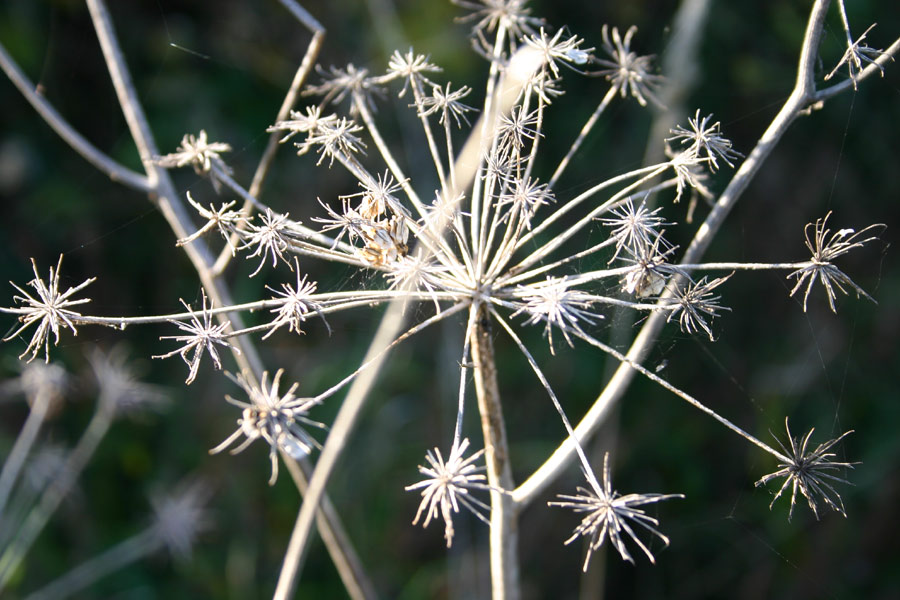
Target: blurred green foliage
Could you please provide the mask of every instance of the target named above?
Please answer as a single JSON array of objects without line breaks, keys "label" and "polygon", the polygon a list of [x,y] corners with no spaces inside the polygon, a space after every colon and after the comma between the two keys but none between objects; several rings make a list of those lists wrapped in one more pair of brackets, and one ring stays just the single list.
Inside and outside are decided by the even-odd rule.
[{"label": "blurred green foliage", "polygon": [[[575,598],[604,575],[608,597],[663,598],[896,598],[900,593],[897,504],[900,499],[900,404],[897,397],[900,284],[896,252],[887,251],[899,227],[900,70],[894,67],[797,122],[744,196],[707,258],[770,261],[804,260],[803,225],[834,209],[833,228],[888,224],[881,242],[846,258],[841,265],[879,304],[843,297],[836,317],[817,296],[806,315],[787,295],[792,285],[779,274],[737,275],[721,290],[728,312],[717,323],[715,344],[667,328],[648,362],[670,380],[762,438],[782,434],[785,414],[799,432],[815,425],[814,443],[855,428],[843,447],[849,460],[861,460],[844,495],[848,519],[830,513],[818,524],[802,505],[789,523],[783,501],[769,513],[770,494],[751,483],[775,467],[772,460],[650,382],[637,380],[598,442],[597,468],[604,448],[613,448],[615,485],[622,491],[682,492],[688,497],[663,508],[662,529],[673,541],[654,566],[639,561],[635,568],[601,552],[583,579],[581,544],[562,547],[576,519],[539,501],[522,515],[520,554],[528,597]],[[186,389],[181,361],[147,361],[167,349],[158,328],[130,327],[126,333],[84,326],[76,339],[66,334],[52,354],[74,373],[85,372],[85,352],[127,339],[132,355],[146,362],[147,380],[167,386],[173,401],[165,414],[116,425],[80,481],[81,493],[61,509],[33,549],[10,598],[25,594],[141,528],[150,511],[145,492],[195,471],[214,483],[215,530],[202,538],[190,564],[159,557],[112,575],[81,598],[264,598],[271,594],[300,498],[286,475],[271,489],[265,449],[257,445],[237,456],[206,454],[235,428],[236,410],[222,401],[235,387],[205,364],[197,381]],[[94,315],[164,314],[199,298],[199,283],[165,223],[142,195],[113,184],[60,141],[5,79],[0,81],[0,195],[5,211],[0,227],[0,281],[28,282],[32,256],[44,273],[62,252],[64,287],[97,275],[88,293]],[[424,531],[409,525],[419,498],[401,490],[414,479],[427,447],[448,445],[455,412],[455,382],[462,328],[454,322],[398,348],[382,374],[351,449],[328,488],[381,594],[399,598],[485,597],[488,587],[487,530],[474,519],[462,518],[452,550],[445,550],[439,523]],[[235,148],[227,158],[241,181],[248,181],[267,139],[266,132],[310,37],[276,2],[157,0],[111,4],[117,29],[160,147],[173,150],[184,133],[204,130]],[[702,47],[701,77],[683,108],[714,113],[737,149],[747,153],[789,92],[809,1],[714,2]],[[78,0],[6,0],[0,8],[0,40],[65,117],[99,147],[137,170],[139,163],[106,73],[86,10]],[[445,79],[480,90],[487,66],[470,48],[467,25],[452,23],[461,10],[442,0],[318,1],[303,3],[329,31],[320,63],[385,69],[390,50],[411,45],[445,68]],[[333,333],[313,319],[301,339],[278,333],[261,349],[272,370],[281,366],[311,394],[352,370],[363,354],[381,313],[362,311],[328,320]],[[521,481],[562,440],[563,430],[516,349],[500,342],[498,351],[517,481]],[[600,45],[600,25],[639,26],[636,48],[643,53],[665,53],[675,0],[594,3],[533,1],[534,14]],[[616,104],[556,192],[560,200],[642,160],[652,115],[629,102]],[[339,169],[320,169],[283,148],[262,197],[275,208],[307,220],[324,200],[357,188]],[[582,415],[601,387],[610,360],[580,347],[547,363],[570,416]],[[566,76],[570,92],[553,106],[544,155],[561,156],[604,91],[603,82]],[[900,17],[892,1],[867,0],[848,6],[857,35],[876,20],[869,42],[882,48],[900,34]],[[388,95],[379,108],[412,172],[428,172],[405,102]],[[45,435],[57,443],[73,444],[92,409],[91,382],[85,376]],[[344,595],[331,562],[318,542],[308,559],[298,598],[336,598]],[[238,301],[257,297],[286,276],[268,269],[250,281],[251,266],[238,259],[229,275]],[[348,282],[365,285],[370,275],[307,261],[301,267],[326,290]],[[5,455],[26,415],[23,405],[1,404],[0,456]],[[824,73],[843,52],[841,25],[832,13],[822,51]],[[212,201],[210,185],[189,172],[177,172],[178,189]],[[3,373],[12,377],[21,341],[3,344]],[[550,359],[537,327],[528,340],[545,362]],[[552,492],[570,492],[580,477],[575,469]],[[329,423],[338,407],[329,403],[315,417]],[[681,224],[670,233],[685,243],[692,228]],[[680,220],[684,206],[667,208]],[[471,436],[480,438],[472,413]]]}]

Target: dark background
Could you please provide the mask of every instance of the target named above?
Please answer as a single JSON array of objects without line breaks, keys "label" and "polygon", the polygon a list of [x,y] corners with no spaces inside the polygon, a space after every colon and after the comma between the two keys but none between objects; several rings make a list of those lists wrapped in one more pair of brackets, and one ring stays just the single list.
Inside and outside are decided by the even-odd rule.
[{"label": "dark background", "polygon": [[[894,242],[898,228],[900,80],[893,65],[882,79],[875,77],[796,122],[742,199],[706,256],[711,260],[782,261],[807,259],[802,226],[832,210],[831,230],[880,222],[888,226],[880,240],[840,260],[840,266],[879,303],[840,296],[836,317],[817,288],[805,314],[782,273],[738,274],[720,290],[729,311],[715,323],[716,343],[667,327],[648,363],[675,384],[769,443],[790,415],[795,436],[815,426],[814,444],[854,428],[838,451],[842,460],[861,461],[841,490],[849,518],[826,511],[820,523],[803,504],[788,523],[785,499],[769,511],[772,490],[755,489],[752,482],[776,468],[772,459],[653,383],[637,379],[600,437],[592,459],[599,474],[603,449],[612,449],[616,490],[627,492],[682,492],[688,497],[651,510],[673,542],[667,550],[654,543],[656,566],[639,556],[634,567],[603,551],[594,556],[592,572],[581,578],[583,544],[561,545],[578,521],[568,512],[546,508],[545,501],[582,483],[575,468],[522,515],[520,556],[528,597],[597,597],[676,598],[892,598],[900,594],[897,504],[900,498],[897,384],[900,280]],[[270,489],[266,448],[258,443],[237,457],[206,453],[233,431],[238,414],[222,398],[236,387],[205,363],[195,384],[182,386],[187,368],[177,359],[150,362],[149,356],[171,350],[158,327],[132,327],[125,333],[83,326],[77,338],[66,333],[51,354],[74,374],[85,373],[89,349],[126,342],[150,382],[165,386],[173,402],[163,414],[116,423],[80,481],[80,493],[62,506],[33,548],[9,596],[22,596],[143,527],[150,510],[145,493],[197,472],[214,484],[213,530],[200,539],[191,562],[177,563],[161,555],[106,578],[82,598],[265,598],[271,594],[300,500],[287,475]],[[198,280],[162,218],[142,195],[112,183],[58,139],[5,78],[0,83],[0,281],[28,282],[33,256],[43,277],[63,252],[63,288],[97,275],[88,291],[92,315],[145,315],[178,311],[178,298],[197,302]],[[453,549],[445,551],[439,522],[424,530],[410,526],[419,497],[405,492],[427,448],[450,445],[462,327],[455,321],[397,349],[380,378],[353,442],[328,489],[383,597],[485,597],[488,592],[487,528],[467,516],[458,519]],[[186,132],[206,131],[235,148],[226,158],[240,181],[248,183],[280,101],[311,36],[275,2],[157,0],[111,4],[115,24],[159,146],[172,151]],[[790,91],[809,1],[714,2],[702,46],[700,79],[682,109],[714,114],[737,149],[747,154]],[[0,5],[0,40],[66,118],[100,148],[138,171],[140,167],[82,1],[7,0]],[[487,65],[470,50],[467,24],[452,23],[463,11],[442,0],[396,1],[396,13],[383,12],[390,2],[305,2],[329,33],[319,62],[384,70],[391,50],[412,45],[446,70],[435,79],[481,90]],[[332,336],[314,319],[301,339],[281,332],[260,346],[271,370],[281,366],[312,395],[357,366],[382,312],[366,310],[329,319]],[[498,354],[517,481],[523,480],[562,438],[562,428],[523,359],[500,336]],[[652,115],[631,102],[616,102],[555,192],[560,200],[641,163]],[[533,13],[600,46],[600,25],[639,26],[634,45],[640,53],[663,54],[677,2],[590,3],[563,0],[533,3]],[[323,200],[357,189],[339,168],[328,170],[283,148],[262,198],[274,208],[307,221]],[[536,327],[529,338],[573,420],[583,413],[600,389],[610,361],[592,349],[561,349],[552,363]],[[566,95],[551,108],[542,156],[560,156],[606,89],[602,81],[566,74]],[[405,103],[394,91],[379,103],[379,116],[421,195],[435,188]],[[46,426],[45,437],[72,445],[93,410],[91,377],[80,374],[65,410]],[[877,20],[869,44],[885,48],[900,32],[900,16],[892,1],[853,1],[850,16],[855,36]],[[342,588],[321,544],[314,542],[297,597],[342,597]],[[228,274],[238,302],[253,299],[292,277],[283,268],[248,279],[256,264],[238,258]],[[373,276],[307,260],[300,265],[323,289],[369,284]],[[0,404],[0,456],[7,452],[27,413],[23,403]],[[833,8],[822,48],[822,72],[828,72],[843,51],[843,33]],[[188,170],[176,173],[176,184],[205,203],[215,200],[209,185]],[[13,378],[24,340],[1,345],[3,373]],[[669,235],[684,244],[694,230],[680,224]],[[669,220],[683,220],[685,203],[665,208]],[[335,404],[322,407],[315,417],[330,423]],[[730,172],[725,168],[710,184],[720,192]]]}]

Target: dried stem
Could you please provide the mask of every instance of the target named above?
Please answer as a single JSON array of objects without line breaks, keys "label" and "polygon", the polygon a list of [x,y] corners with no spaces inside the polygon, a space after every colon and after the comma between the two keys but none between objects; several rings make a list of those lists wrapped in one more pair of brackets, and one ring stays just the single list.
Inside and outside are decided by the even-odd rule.
[{"label": "dried stem", "polygon": [[469,309],[476,312],[475,325],[475,334],[472,338],[472,354],[474,365],[474,380],[483,433],[488,481],[491,488],[490,545],[492,592],[492,599],[517,599],[521,596],[520,591],[517,549],[518,544],[517,511],[510,496],[504,491],[514,489],[508,446],[497,378],[489,310],[485,305],[480,304]]},{"label": "dried stem", "polygon": [[1,592],[21,563],[30,548],[58,506],[68,493],[96,450],[112,422],[114,415],[114,405],[102,401],[97,404],[95,412],[85,431],[61,468],[60,473],[43,492],[39,501],[31,510],[11,543],[0,556],[0,590]]},{"label": "dried stem", "polygon": [[4,511],[11,492],[23,465],[44,422],[52,401],[47,391],[43,389],[38,392],[31,405],[29,415],[18,435],[16,441],[6,458],[0,476],[0,519],[4,515]]}]

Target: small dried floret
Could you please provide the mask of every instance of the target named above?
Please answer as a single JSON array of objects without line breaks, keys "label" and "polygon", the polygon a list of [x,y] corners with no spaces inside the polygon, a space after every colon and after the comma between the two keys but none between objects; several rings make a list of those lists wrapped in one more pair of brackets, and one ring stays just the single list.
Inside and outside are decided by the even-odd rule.
[{"label": "small dried floret", "polygon": [[404,216],[394,216],[388,221],[364,222],[361,227],[361,236],[367,244],[360,250],[359,255],[367,262],[374,266],[379,267],[387,266],[407,254],[409,249],[407,244],[408,230]]},{"label": "small dried floret", "polygon": [[713,294],[713,290],[731,277],[730,273],[729,275],[709,281],[704,277],[697,282],[691,283],[684,289],[675,290],[675,302],[666,322],[670,322],[677,314],[681,330],[686,333],[693,334],[702,329],[709,336],[710,342],[715,340],[706,318],[718,317],[718,311],[731,309],[718,304],[720,297]]},{"label": "small dried floret", "polygon": [[[170,321],[188,335],[163,336],[159,339],[172,339],[179,342],[185,342],[184,346],[163,355],[152,356],[155,358],[168,358],[178,353],[190,368],[186,384],[192,383],[196,377],[201,359],[204,351],[208,352],[216,369],[222,368],[216,345],[232,348],[234,352],[239,352],[238,348],[231,346],[224,331],[229,327],[230,323],[226,321],[217,325],[213,324],[213,316],[207,305],[207,298],[204,291],[202,298],[202,308],[200,313],[195,313],[183,299],[179,300],[191,314],[191,320],[188,324],[175,320]],[[187,356],[193,351],[192,357]]]},{"label": "small dried floret", "polygon": [[828,451],[853,431],[848,431],[836,438],[820,444],[812,451],[807,451],[814,427],[802,439],[792,437],[787,417],[785,423],[789,448],[776,439],[784,454],[779,470],[765,476],[755,483],[757,487],[767,484],[771,479],[786,478],[770,504],[770,509],[787,488],[791,485],[792,491],[788,519],[790,520],[796,503],[798,490],[805,498],[815,517],[819,519],[817,500],[824,501],[827,506],[846,517],[844,506],[840,495],[829,482],[850,483],[845,479],[831,473],[845,469],[852,469],[855,463],[832,461],[836,454]]},{"label": "small dried floret", "polygon": [[435,292],[441,285],[441,276],[449,271],[448,267],[441,265],[432,259],[427,259],[420,252],[413,256],[400,256],[397,260],[390,264],[390,270],[385,273],[385,277],[389,280],[389,290],[417,291],[424,290],[430,294],[437,313],[441,311],[438,297]]},{"label": "small dried floret", "polygon": [[415,54],[411,47],[404,55],[395,50],[389,61],[388,68],[388,79],[403,78],[405,81],[402,89],[398,96],[402,98],[405,94],[411,82],[426,83],[432,86],[436,86],[423,73],[434,73],[442,71],[441,68],[429,62],[429,57],[421,54]]},{"label": "small dried floret", "polygon": [[575,35],[563,40],[564,28],[557,31],[550,39],[542,27],[538,35],[529,36],[525,38],[526,44],[539,51],[544,59],[542,69],[549,70],[555,80],[560,78],[559,65],[563,65],[573,70],[577,70],[573,65],[585,65],[590,59],[594,48],[581,49],[580,45],[585,41]]},{"label": "small dried floret", "polygon": [[613,262],[618,256],[621,250],[625,248],[633,255],[639,255],[653,244],[654,240],[659,238],[658,228],[672,224],[656,214],[663,208],[659,207],[649,211],[644,200],[636,209],[632,201],[629,197],[621,206],[611,210],[612,217],[601,218],[600,221],[606,226],[613,227],[612,238],[616,240],[616,249],[609,263]]},{"label": "small dried floret", "polygon": [[122,347],[115,347],[106,353],[98,349],[89,355],[89,361],[98,385],[100,403],[121,415],[140,411],[146,408],[159,409],[169,401],[163,389],[158,386],[141,382],[134,366],[129,364],[126,352]]},{"label": "small dried floret", "polygon": [[194,233],[184,238],[178,239],[175,246],[183,246],[197,239],[214,228],[216,228],[226,241],[234,257],[236,249],[230,239],[230,235],[244,218],[240,211],[230,210],[237,203],[234,201],[223,203],[217,211],[211,203],[208,210],[194,200],[188,191],[187,198],[189,202],[207,222]]},{"label": "small dried floret", "polygon": [[[885,227],[881,224],[873,224],[858,232],[853,229],[841,229],[829,237],[830,230],[825,227],[831,211],[825,217],[816,221],[814,225],[810,223],[805,226],[805,244],[812,254],[810,263],[790,273],[787,277],[796,277],[797,281],[789,296],[792,296],[805,285],[803,300],[803,310],[807,311],[807,299],[816,281],[820,280],[826,292],[831,310],[836,313],[835,301],[836,289],[847,296],[848,292],[845,286],[852,288],[858,296],[862,296],[874,302],[874,299],[831,262],[835,259],[877,238],[873,236],[863,239],[864,235],[874,229]],[[810,227],[813,229],[813,240],[809,237]]]},{"label": "small dried floret", "polygon": [[667,259],[670,254],[674,252],[676,248],[664,240],[663,235],[661,231],[657,236],[652,245],[646,246],[626,260],[633,263],[633,269],[626,274],[623,280],[623,291],[642,298],[661,294],[670,276],[677,273],[681,273],[677,266],[670,264]]},{"label": "small dried floret", "polygon": [[595,62],[608,68],[597,73],[605,76],[624,99],[627,93],[634,97],[641,106],[646,106],[648,100],[662,108],[662,104],[655,94],[655,88],[662,81],[662,77],[651,72],[653,56],[639,56],[630,49],[631,41],[637,30],[635,26],[630,27],[622,39],[617,28],[613,27],[611,31],[611,38],[609,29],[605,24],[601,31],[603,43],[603,48],[612,60],[595,59]]},{"label": "small dried floret", "polygon": [[537,180],[530,178],[526,181],[517,178],[512,181],[512,186],[498,197],[498,206],[510,205],[510,210],[503,217],[501,222],[510,216],[514,212],[519,217],[526,228],[530,229],[530,223],[532,218],[541,206],[549,204],[555,200],[553,194],[545,184],[539,184]]},{"label": "small dried floret", "polygon": [[43,345],[45,353],[45,362],[49,363],[49,353],[50,333],[54,335],[54,345],[58,345],[60,328],[68,328],[77,336],[75,321],[82,315],[69,308],[74,306],[90,302],[90,299],[70,299],[73,295],[97,279],[92,277],[73,287],[69,287],[65,292],[59,293],[59,281],[62,255],[60,255],[56,268],[51,267],[47,285],[39,276],[35,261],[31,259],[35,278],[28,283],[37,293],[37,298],[32,297],[29,293],[14,283],[10,282],[21,295],[13,295],[14,301],[25,306],[12,308],[2,308],[0,311],[19,315],[18,319],[24,324],[2,340],[8,341],[16,337],[31,325],[36,324],[36,328],[25,350],[19,357],[21,359],[30,353],[29,362],[35,358]]},{"label": "small dried floret", "polygon": [[176,152],[157,158],[155,163],[167,168],[178,168],[191,165],[198,175],[210,175],[214,188],[218,191],[220,187],[219,180],[216,175],[217,170],[226,175],[231,175],[232,171],[219,155],[220,153],[231,151],[231,147],[228,143],[216,142],[208,142],[206,130],[201,130],[199,135],[185,134]]},{"label": "small dried floret", "polygon": [[473,27],[473,33],[479,37],[494,31],[502,24],[508,32],[512,39],[520,39],[526,34],[534,34],[533,26],[542,24],[541,19],[530,16],[530,9],[526,8],[527,0],[450,0],[455,4],[472,11],[470,15],[457,19],[461,21],[477,21]]},{"label": "small dried floret", "polygon": [[555,79],[546,72],[542,70],[537,70],[529,79],[527,83],[527,91],[534,94],[546,105],[551,105],[554,99],[559,97],[565,93],[559,86],[560,79]]},{"label": "small dried floret", "polygon": [[255,276],[265,264],[267,257],[271,256],[273,268],[277,265],[277,260],[281,259],[286,264],[290,265],[283,255],[289,246],[289,242],[285,235],[288,223],[288,213],[282,214],[274,213],[268,206],[265,213],[260,216],[261,225],[250,225],[249,231],[244,233],[244,244],[239,248],[242,250],[257,247],[253,253],[249,254],[245,258],[260,257],[260,263],[250,277]]},{"label": "small dried floret", "polygon": [[199,479],[183,481],[173,492],[153,494],[150,499],[154,514],[153,532],[175,557],[182,560],[190,558],[194,541],[197,535],[211,528],[212,524],[206,505],[212,496],[210,485]]},{"label": "small dried floret", "polygon": [[328,327],[318,303],[310,298],[317,290],[317,284],[307,280],[307,275],[300,276],[299,264],[295,256],[296,286],[292,287],[288,284],[282,284],[283,291],[279,291],[267,286],[265,287],[276,294],[276,299],[282,299],[284,303],[270,311],[278,316],[272,321],[270,330],[262,339],[266,339],[286,323],[289,328],[289,332],[304,333],[300,327],[300,323],[306,320],[306,317],[311,310],[319,314]]},{"label": "small dried floret", "polygon": [[684,128],[680,126],[670,130],[672,137],[666,138],[666,141],[678,140],[694,149],[699,157],[702,151],[708,160],[710,170],[715,171],[718,167],[717,158],[721,158],[729,167],[735,167],[732,161],[743,156],[742,154],[733,149],[731,141],[722,136],[719,122],[709,125],[713,115],[701,116],[698,108],[693,118],[689,118],[689,128]]},{"label": "small dried floret", "polygon": [[21,371],[17,380],[4,382],[3,387],[6,392],[15,390],[23,393],[29,405],[33,408],[38,401],[48,403],[48,416],[55,413],[61,406],[67,390],[71,384],[71,377],[60,363],[35,363],[30,361],[17,365]]},{"label": "small dried floret", "polygon": [[670,158],[670,164],[676,175],[676,196],[673,202],[678,203],[685,189],[690,188],[695,190],[705,197],[712,197],[710,192],[703,183],[706,176],[702,169],[703,164],[709,162],[708,158],[699,156],[697,147],[692,146],[687,149],[676,153]]},{"label": "small dried floret", "polygon": [[433,518],[442,518],[445,523],[445,537],[448,549],[451,545],[454,532],[452,518],[454,513],[458,513],[460,504],[488,525],[490,524],[483,512],[490,511],[488,506],[470,494],[471,489],[490,489],[483,483],[487,479],[483,473],[485,467],[474,464],[485,453],[483,448],[467,458],[463,458],[469,444],[468,438],[461,441],[457,440],[452,447],[448,458],[445,463],[439,448],[435,447],[433,453],[430,449],[426,454],[426,460],[430,466],[419,466],[418,470],[426,479],[405,487],[405,491],[421,490],[422,499],[412,524],[416,525],[423,514],[426,516],[422,527],[427,527]]},{"label": "small dried floret", "polygon": [[[377,80],[369,77],[368,70],[356,68],[353,64],[349,64],[344,69],[331,66],[328,73],[317,65],[317,71],[324,79],[319,85],[309,86],[303,95],[324,95],[321,105],[325,105],[332,102],[339,103],[350,94],[354,98],[359,98],[374,110],[373,94],[382,92],[377,85]],[[354,115],[359,111],[354,101],[351,105],[350,114]]]},{"label": "small dried floret", "polygon": [[362,131],[362,127],[351,120],[343,117],[333,122],[322,122],[312,135],[304,142],[296,144],[299,149],[298,154],[303,154],[311,147],[318,146],[317,151],[320,155],[317,165],[321,164],[327,155],[331,167],[335,158],[343,159],[357,153],[364,153],[365,143],[355,134]]},{"label": "small dried floret", "polygon": [[864,63],[876,64],[883,78],[884,72],[884,68],[876,63],[875,59],[884,53],[882,50],[873,48],[867,45],[862,43],[866,36],[875,26],[873,23],[855,42],[849,43],[849,30],[848,33],[848,46],[838,63],[830,73],[823,78],[827,81],[832,78],[843,65],[847,65],[850,79],[852,80],[854,89],[857,89],[857,81],[859,73],[864,69]]},{"label": "small dried floret", "polygon": [[632,524],[639,525],[658,538],[668,547],[669,539],[657,529],[660,521],[647,515],[643,509],[637,507],[674,498],[684,498],[683,494],[630,494],[622,496],[612,489],[610,477],[609,452],[604,456],[603,483],[601,487],[594,474],[582,465],[582,469],[591,488],[577,487],[577,495],[558,495],[561,501],[549,502],[548,505],[571,509],[577,513],[587,513],[574,531],[572,536],[564,542],[566,546],[580,537],[589,538],[587,553],[582,569],[586,571],[593,552],[600,548],[608,537],[611,543],[619,553],[623,560],[635,563],[625,544],[625,536],[630,537],[646,555],[651,563],[655,563],[655,559],[649,548],[635,533]]},{"label": "small dried floret", "polygon": [[239,428],[223,442],[211,450],[210,454],[221,452],[243,435],[246,439],[229,452],[236,455],[248,447],[255,440],[261,438],[270,446],[271,477],[268,484],[272,485],[277,481],[278,469],[277,453],[279,449],[296,459],[308,456],[319,444],[298,422],[325,429],[324,424],[311,420],[306,416],[310,408],[320,403],[316,398],[298,398],[294,394],[299,384],[295,382],[283,395],[278,392],[283,369],[278,369],[269,387],[268,382],[268,372],[264,372],[258,385],[248,375],[243,373],[231,378],[246,392],[249,402],[245,402],[226,396],[228,402],[242,409],[242,416],[237,421]]},{"label": "small dried floret", "polygon": [[446,124],[448,115],[454,117],[457,127],[461,127],[463,120],[468,126],[469,122],[466,113],[475,109],[459,101],[472,91],[468,86],[463,86],[455,91],[451,91],[451,84],[447,83],[445,90],[435,84],[432,89],[432,95],[421,98],[417,107],[419,116],[428,116],[435,113],[440,112],[439,123]]},{"label": "small dried floret", "polygon": [[305,114],[299,111],[290,111],[291,119],[277,122],[276,124],[267,128],[266,132],[285,131],[288,133],[279,141],[282,143],[289,140],[298,133],[306,133],[308,138],[321,126],[333,125],[337,120],[337,116],[333,114],[322,116],[322,106],[307,106],[305,109]]},{"label": "small dried floret", "polygon": [[365,190],[358,193],[339,197],[343,200],[357,197],[361,198],[360,205],[353,212],[364,219],[375,220],[385,215],[389,211],[395,215],[409,216],[408,211],[394,194],[402,189],[402,185],[396,182],[390,172],[385,172],[384,175],[380,174],[374,179],[370,177],[358,184]]},{"label": "small dried floret", "polygon": [[581,322],[593,324],[604,316],[590,311],[595,298],[586,292],[572,288],[566,278],[549,277],[543,282],[517,287],[515,294],[523,304],[512,316],[525,313],[529,316],[524,323],[530,325],[545,322],[544,332],[550,345],[551,353],[554,353],[552,337],[553,326],[561,330],[565,339],[569,346],[573,345],[569,332],[583,333]]},{"label": "small dried floret", "polygon": [[508,115],[501,115],[496,131],[498,152],[500,156],[505,157],[518,156],[524,147],[526,139],[533,141],[539,134],[535,127],[538,123],[539,111],[535,110],[530,112],[523,111],[521,106],[515,106]]},{"label": "small dried floret", "polygon": [[335,230],[339,230],[338,234],[335,238],[331,248],[336,247],[346,232],[352,244],[354,239],[362,236],[362,227],[366,220],[361,217],[362,216],[350,207],[350,203],[348,197],[342,197],[342,212],[340,215],[327,204],[318,199],[319,204],[326,210],[329,218],[315,217],[311,218],[315,222],[323,224],[321,231],[324,232]]}]

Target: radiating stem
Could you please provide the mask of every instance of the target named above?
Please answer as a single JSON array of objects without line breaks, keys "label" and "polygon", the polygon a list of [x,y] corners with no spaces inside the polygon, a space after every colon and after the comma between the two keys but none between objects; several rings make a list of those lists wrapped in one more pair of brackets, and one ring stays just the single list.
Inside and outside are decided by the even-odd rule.
[{"label": "radiating stem", "polygon": [[492,595],[494,600],[517,600],[520,596],[517,551],[518,539],[516,510],[510,496],[502,491],[514,489],[508,447],[497,379],[489,311],[484,305],[474,305],[471,310],[478,312],[475,321],[475,335],[472,341],[472,354],[474,365],[474,381],[483,431],[488,481],[491,488],[490,543]]}]

